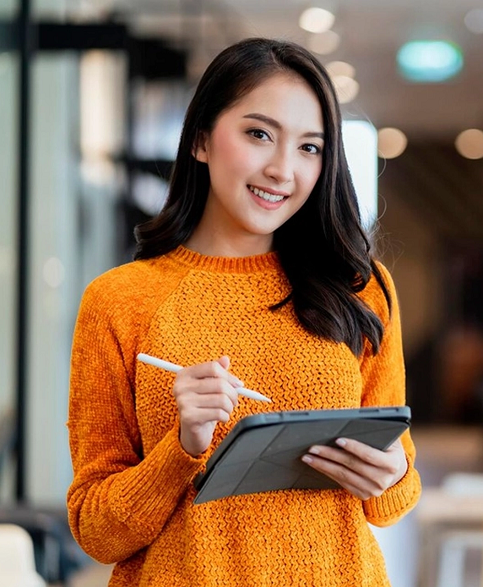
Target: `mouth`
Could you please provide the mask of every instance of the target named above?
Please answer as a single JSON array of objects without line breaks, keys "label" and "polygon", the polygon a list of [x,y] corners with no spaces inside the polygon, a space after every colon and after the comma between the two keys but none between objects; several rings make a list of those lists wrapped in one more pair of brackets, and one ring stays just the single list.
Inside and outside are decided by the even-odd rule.
[{"label": "mouth", "polygon": [[277,203],[282,201],[288,197],[284,195],[271,193],[250,185],[247,185],[248,189],[258,197],[265,201],[273,203]]}]

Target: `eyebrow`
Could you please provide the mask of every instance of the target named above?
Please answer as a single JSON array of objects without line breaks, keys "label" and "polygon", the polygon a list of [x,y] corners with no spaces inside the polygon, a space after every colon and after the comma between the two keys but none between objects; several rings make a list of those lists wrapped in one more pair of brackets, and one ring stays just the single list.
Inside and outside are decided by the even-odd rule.
[{"label": "eyebrow", "polygon": [[[282,130],[282,125],[276,120],[272,118],[262,114],[258,113],[250,113],[243,116],[243,118],[248,118],[258,120],[263,122],[277,129],[278,130]],[[308,132],[301,136],[309,138],[317,138],[324,139],[324,132]]]}]

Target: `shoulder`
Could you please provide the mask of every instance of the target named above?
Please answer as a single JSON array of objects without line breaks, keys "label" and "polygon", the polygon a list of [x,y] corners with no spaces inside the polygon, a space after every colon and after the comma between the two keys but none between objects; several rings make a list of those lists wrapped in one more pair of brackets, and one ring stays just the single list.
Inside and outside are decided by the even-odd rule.
[{"label": "shoulder", "polygon": [[359,296],[380,318],[385,325],[388,322],[393,311],[397,309],[397,295],[394,281],[391,274],[385,265],[379,261],[375,261],[375,266],[386,289],[389,295],[390,301],[390,306],[379,280],[374,271],[365,288],[360,292]]},{"label": "shoulder", "polygon": [[125,288],[129,290],[134,289],[139,282],[145,279],[151,280],[157,272],[155,264],[145,261],[133,261],[113,268],[101,274],[91,281],[86,288],[86,292],[94,291],[99,294],[118,291],[120,287]]},{"label": "shoulder", "polygon": [[152,259],[135,261],[118,266],[102,274],[93,280],[85,289],[80,307],[95,307],[96,314],[100,313],[113,315],[118,313],[126,315],[130,311],[154,304],[163,296],[163,292],[169,293],[179,281],[180,269],[175,266],[164,257],[159,257]]}]

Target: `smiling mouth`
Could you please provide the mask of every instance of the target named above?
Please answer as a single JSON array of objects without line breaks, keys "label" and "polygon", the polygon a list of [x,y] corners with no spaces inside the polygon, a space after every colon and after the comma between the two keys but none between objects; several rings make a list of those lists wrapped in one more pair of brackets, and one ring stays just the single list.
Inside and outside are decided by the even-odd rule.
[{"label": "smiling mouth", "polygon": [[268,202],[276,203],[286,199],[287,196],[271,194],[260,189],[249,185],[248,187],[252,193],[264,200]]}]

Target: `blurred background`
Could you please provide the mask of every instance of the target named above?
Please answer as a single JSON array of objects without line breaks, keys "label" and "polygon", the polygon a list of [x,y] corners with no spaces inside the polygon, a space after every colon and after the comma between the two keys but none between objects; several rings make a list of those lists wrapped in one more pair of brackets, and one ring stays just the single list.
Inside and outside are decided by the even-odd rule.
[{"label": "blurred background", "polygon": [[417,510],[394,528],[375,531],[383,548],[394,587],[483,586],[483,293],[483,2],[479,0],[263,0],[0,0],[0,522],[21,525],[33,540],[37,579],[56,585],[106,585],[109,569],[95,566],[75,548],[65,524],[65,496],[71,477],[66,426],[70,346],[79,301],[86,284],[100,273],[133,257],[133,227],[157,212],[162,205],[186,107],[204,68],[224,47],[250,35],[291,39],[309,48],[328,69],[336,85],[344,116],[344,139],[367,227],[372,231],[379,256],[393,273],[400,299],[407,373],[407,394],[414,418],[413,432],[425,490]]}]

